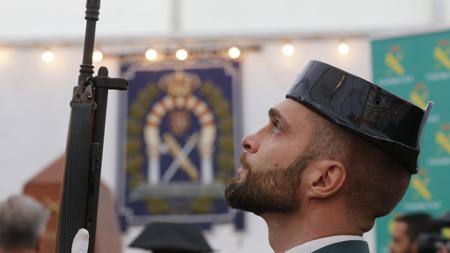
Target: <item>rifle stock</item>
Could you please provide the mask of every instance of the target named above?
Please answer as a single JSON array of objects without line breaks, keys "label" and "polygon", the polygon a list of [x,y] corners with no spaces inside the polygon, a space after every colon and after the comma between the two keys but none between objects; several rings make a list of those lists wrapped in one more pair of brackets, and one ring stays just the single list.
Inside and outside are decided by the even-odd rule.
[{"label": "rifle stock", "polygon": [[66,150],[65,172],[59,211],[56,249],[56,253],[70,253],[73,239],[78,229],[85,228],[90,232],[88,253],[93,253],[95,244],[97,215],[102,158],[108,89],[126,90],[128,84],[126,80],[118,78],[109,78],[107,67],[101,67],[98,72],[98,76],[93,77],[92,57],[95,38],[95,26],[99,16],[100,0],[87,0],[86,9],[86,29],[83,59],[78,80],[78,85],[74,89],[73,97],[70,103],[71,112]]}]

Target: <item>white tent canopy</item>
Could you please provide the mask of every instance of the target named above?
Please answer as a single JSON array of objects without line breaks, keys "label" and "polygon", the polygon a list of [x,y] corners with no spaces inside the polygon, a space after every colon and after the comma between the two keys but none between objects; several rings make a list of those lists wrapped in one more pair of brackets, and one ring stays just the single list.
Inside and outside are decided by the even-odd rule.
[{"label": "white tent canopy", "polygon": [[[112,37],[118,38],[139,36],[172,35],[176,32],[187,35],[261,34],[272,34],[288,33],[308,36],[332,33],[350,34],[403,29],[409,30],[432,25],[442,26],[450,21],[450,2],[440,0],[399,0],[395,1],[385,0],[370,1],[334,0],[307,1],[291,0],[229,0],[225,1],[213,0],[197,0],[193,1],[181,0],[133,0],[129,1],[115,0],[103,0],[97,34],[99,38]],[[83,17],[85,8],[85,0],[73,1],[41,0],[34,1],[3,1],[0,16],[0,40],[56,39],[67,38],[82,38],[84,31]]]}]

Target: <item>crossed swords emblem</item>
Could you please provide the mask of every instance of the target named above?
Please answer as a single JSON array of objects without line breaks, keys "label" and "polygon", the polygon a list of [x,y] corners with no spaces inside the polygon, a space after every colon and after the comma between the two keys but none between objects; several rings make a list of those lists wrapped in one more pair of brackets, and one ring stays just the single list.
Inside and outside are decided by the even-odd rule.
[{"label": "crossed swords emblem", "polygon": [[189,154],[190,154],[197,144],[199,138],[197,132],[190,136],[188,140],[182,148],[175,138],[169,133],[165,133],[163,136],[163,139],[169,151],[174,159],[165,172],[162,177],[161,183],[166,184],[172,179],[175,174],[180,168],[193,180],[198,180],[199,176],[197,167],[194,164],[189,158]]}]

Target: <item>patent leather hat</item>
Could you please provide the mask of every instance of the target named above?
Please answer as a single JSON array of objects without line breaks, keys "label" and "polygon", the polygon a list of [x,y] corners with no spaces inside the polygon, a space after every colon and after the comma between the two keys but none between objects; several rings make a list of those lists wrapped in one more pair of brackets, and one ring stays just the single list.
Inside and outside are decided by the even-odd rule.
[{"label": "patent leather hat", "polygon": [[424,110],[366,80],[330,65],[317,61],[310,61],[286,96],[306,106],[313,111],[321,115],[327,119],[372,143],[393,156],[412,174],[417,173],[417,162],[420,149],[420,138],[423,126],[431,109],[432,104],[428,103],[427,108]]}]

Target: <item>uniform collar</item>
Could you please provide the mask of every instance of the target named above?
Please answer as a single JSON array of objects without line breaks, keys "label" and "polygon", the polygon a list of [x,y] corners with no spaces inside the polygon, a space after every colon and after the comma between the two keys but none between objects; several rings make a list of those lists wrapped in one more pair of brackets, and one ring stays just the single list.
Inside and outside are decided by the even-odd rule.
[{"label": "uniform collar", "polygon": [[285,252],[286,253],[310,253],[315,251],[326,246],[336,243],[344,241],[356,240],[357,241],[364,241],[364,240],[361,236],[347,235],[336,235],[338,236],[334,236],[326,237],[310,241],[295,247]]}]

